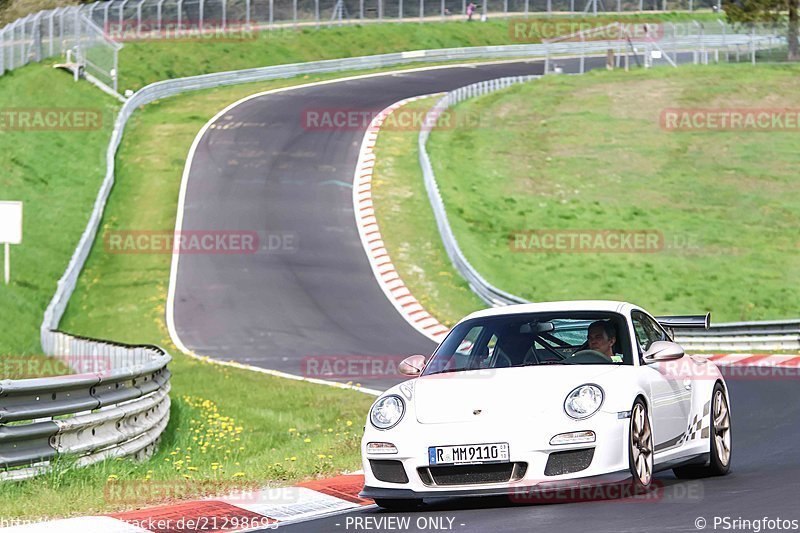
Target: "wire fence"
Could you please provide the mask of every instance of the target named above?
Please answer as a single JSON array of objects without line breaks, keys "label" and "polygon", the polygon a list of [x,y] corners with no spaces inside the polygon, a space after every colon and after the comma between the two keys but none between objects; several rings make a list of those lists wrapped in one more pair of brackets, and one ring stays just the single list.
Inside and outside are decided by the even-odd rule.
[{"label": "wire fence", "polygon": [[583,0],[489,0],[474,3],[468,0],[113,0],[37,12],[17,20],[0,29],[0,74],[46,58],[64,57],[107,86],[117,90],[118,55],[121,41],[216,35],[235,32],[354,23],[465,20],[472,3],[476,20],[492,17],[506,17],[561,13],[602,13],[646,11],[689,10],[718,6],[718,0]]},{"label": "wire fence", "polygon": [[0,75],[33,62],[39,62],[46,58],[63,57],[103,83],[116,90],[118,54],[121,45],[108,36],[105,31],[82,12],[84,8],[71,6],[36,13],[10,23],[0,31]]}]

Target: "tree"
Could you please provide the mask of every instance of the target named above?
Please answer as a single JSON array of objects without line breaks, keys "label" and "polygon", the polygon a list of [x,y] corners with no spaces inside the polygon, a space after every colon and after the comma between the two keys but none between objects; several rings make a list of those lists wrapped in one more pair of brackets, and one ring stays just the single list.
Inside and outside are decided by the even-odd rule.
[{"label": "tree", "polygon": [[748,23],[768,23],[777,25],[785,21],[788,13],[787,39],[789,51],[787,59],[795,61],[800,60],[800,52],[798,48],[798,29],[800,20],[798,14],[800,0],[725,0],[724,9],[729,22]]}]

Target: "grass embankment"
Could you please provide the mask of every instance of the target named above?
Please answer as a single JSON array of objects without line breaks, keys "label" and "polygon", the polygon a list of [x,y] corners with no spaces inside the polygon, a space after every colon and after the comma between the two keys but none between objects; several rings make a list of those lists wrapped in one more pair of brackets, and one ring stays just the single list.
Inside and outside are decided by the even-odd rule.
[{"label": "grass embankment", "polygon": [[448,22],[366,24],[315,28],[281,29],[240,34],[229,32],[217,37],[183,39],[127,41],[120,52],[120,91],[136,90],[149,83],[164,79],[247,68],[414,50],[540,42],[540,35],[568,34],[588,26],[601,26],[620,20],[628,22],[715,20],[720,16],[709,13],[668,13],[633,15],[606,15],[597,17],[531,16],[523,38],[514,34],[507,19],[492,19],[484,23],[466,23],[461,18]]},{"label": "grass embankment", "polygon": [[[22,244],[11,246],[11,283],[7,286],[0,285],[0,325],[0,356],[37,353],[39,348],[39,328],[43,312],[55,289],[55,282],[63,273],[88,219],[105,172],[105,150],[118,106],[114,99],[101,93],[88,83],[74,83],[71,77],[39,64],[6,73],[0,81],[0,200],[24,201]],[[21,115],[40,116],[55,108],[74,109],[75,113],[66,113],[66,117],[77,118],[82,110],[88,115],[99,117],[99,127],[86,130],[72,128],[74,122],[59,124],[45,131],[18,126]]]},{"label": "grass embankment", "polygon": [[[796,229],[800,223],[800,183],[795,178],[800,162],[795,131],[667,131],[659,125],[663,108],[798,108],[800,99],[795,86],[800,67],[795,65],[727,65],[629,72],[593,72],[584,76],[552,77],[459,104],[454,110],[455,116],[481,118],[480,127],[435,129],[428,147],[454,230],[467,259],[493,284],[533,300],[596,298],[630,300],[662,314],[712,310],[717,321],[773,319],[798,316],[796,303],[800,294],[800,253]],[[589,230],[593,229],[651,230],[663,234],[663,248],[654,253],[520,253],[511,245],[513,232],[529,230]],[[431,252],[424,242],[389,238],[388,245],[392,257],[414,257],[413,261],[398,260],[402,277],[413,287],[421,271],[429,278],[417,286],[421,291],[445,290],[450,278],[436,276],[446,258],[438,243]],[[400,199],[414,186],[419,198],[423,193],[411,134],[399,160],[383,132],[378,159],[392,163],[378,166],[380,181],[394,184]],[[432,233],[432,218],[419,216],[420,205],[408,211],[388,189],[378,196],[377,213],[384,218],[383,231],[388,237]],[[474,309],[475,303],[443,291],[453,306],[432,306],[439,319],[450,321]]]}]

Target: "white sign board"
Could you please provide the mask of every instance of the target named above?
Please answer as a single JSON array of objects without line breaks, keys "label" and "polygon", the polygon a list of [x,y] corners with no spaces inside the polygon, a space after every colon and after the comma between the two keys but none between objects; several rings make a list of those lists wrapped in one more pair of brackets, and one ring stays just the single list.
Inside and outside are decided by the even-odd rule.
[{"label": "white sign board", "polygon": [[20,244],[22,241],[22,228],[23,206],[22,202],[12,201],[0,201],[0,243],[11,244]]}]

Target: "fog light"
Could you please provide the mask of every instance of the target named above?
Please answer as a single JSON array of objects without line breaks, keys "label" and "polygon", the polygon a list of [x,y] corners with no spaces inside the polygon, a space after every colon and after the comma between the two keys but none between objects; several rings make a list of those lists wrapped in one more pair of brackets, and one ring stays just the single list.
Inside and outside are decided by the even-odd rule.
[{"label": "fog light", "polygon": [[367,444],[367,453],[374,454],[397,454],[397,448],[393,444],[385,442],[371,442]]},{"label": "fog light", "polygon": [[553,445],[572,444],[581,443],[595,442],[595,433],[592,431],[581,431],[577,432],[574,432],[559,434],[550,439],[550,444]]}]

